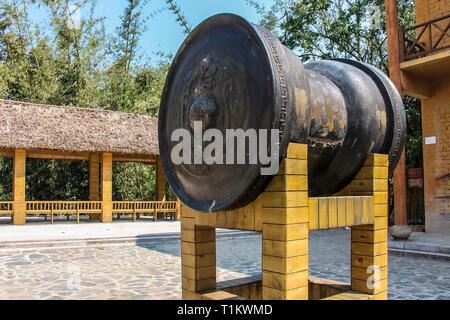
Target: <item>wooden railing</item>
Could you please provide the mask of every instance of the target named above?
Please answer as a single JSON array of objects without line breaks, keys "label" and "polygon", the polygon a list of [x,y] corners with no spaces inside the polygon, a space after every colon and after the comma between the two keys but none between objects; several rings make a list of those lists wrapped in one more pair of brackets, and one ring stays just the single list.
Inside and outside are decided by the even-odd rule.
[{"label": "wooden railing", "polygon": [[165,218],[168,216],[172,217],[174,220],[177,213],[177,201],[163,201],[141,202],[113,202],[113,214],[118,214],[119,216],[122,214],[131,214],[134,222],[137,216],[141,214],[153,214],[154,220],[156,221],[159,214],[163,214]]},{"label": "wooden railing", "polygon": [[437,51],[450,48],[450,14],[415,26],[407,29],[400,28],[400,45],[402,46],[401,55],[401,61],[407,61],[426,56]]},{"label": "wooden railing", "polygon": [[[28,201],[26,204],[26,215],[35,216],[44,215],[46,219],[49,215],[53,224],[54,216],[68,216],[76,216],[78,224],[80,220],[80,215],[100,215],[102,212],[102,201],[97,201]],[[157,220],[159,214],[166,218],[176,219],[178,208],[176,201],[141,201],[133,202],[113,202],[113,206],[112,213],[117,215],[120,219],[120,215],[132,215],[133,221],[141,214],[152,214],[155,221]],[[13,215],[13,201],[0,202],[0,215]]]},{"label": "wooden railing", "polygon": [[79,223],[81,214],[101,214],[102,210],[102,201],[80,201],[66,202],[44,201],[26,202],[26,215],[50,215],[51,221],[53,224],[54,217],[55,215],[60,216],[65,216],[76,215],[78,224]]},{"label": "wooden railing", "polygon": [[2,201],[4,202],[0,202],[0,215],[12,215],[13,213],[13,202],[11,201]]}]

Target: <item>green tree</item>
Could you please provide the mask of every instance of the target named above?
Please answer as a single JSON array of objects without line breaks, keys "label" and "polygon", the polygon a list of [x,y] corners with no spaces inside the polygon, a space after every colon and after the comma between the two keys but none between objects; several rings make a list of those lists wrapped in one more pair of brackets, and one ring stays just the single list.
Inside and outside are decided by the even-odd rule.
[{"label": "green tree", "polygon": [[[161,96],[170,57],[163,57],[161,64],[153,66],[147,63],[143,63],[145,56],[141,51],[140,42],[142,34],[146,31],[145,0],[121,0],[128,2],[121,19],[121,23],[114,32],[114,36],[107,36],[104,26],[104,17],[99,17],[95,11],[97,1],[79,0],[0,0],[0,96],[7,99],[31,102],[92,108],[98,108],[157,116]],[[28,159],[27,164],[27,198],[31,200],[88,200],[88,166],[86,162]],[[148,166],[133,164],[116,164],[114,173],[115,197],[119,199],[133,199],[150,200],[154,199],[154,169]],[[5,199],[11,196],[11,159],[0,160],[0,199]],[[49,20],[37,25],[31,24],[28,13],[31,6],[49,13]],[[82,9],[87,13],[77,21],[76,12]]]},{"label": "green tree", "polygon": [[166,2],[169,6],[168,9],[176,16],[176,20],[183,29],[185,34],[189,34],[192,30],[188,21],[182,12],[181,8],[179,6],[176,2],[175,0],[166,0]]},{"label": "green tree", "polygon": [[4,158],[0,158],[0,201],[12,201],[12,174],[13,166],[12,159]]},{"label": "green tree", "polygon": [[[376,66],[387,74],[389,73],[386,26],[385,7],[384,0],[304,0],[300,1],[288,0],[274,0],[272,6],[267,9],[255,0],[246,1],[255,8],[261,17],[260,23],[277,34],[281,42],[299,55],[302,60],[306,62],[310,60],[344,58],[366,62]],[[407,167],[421,166],[422,152],[420,101],[411,97],[405,97],[404,101],[408,120],[407,155]],[[414,0],[398,0],[399,23],[405,27],[413,26],[415,22]]]},{"label": "green tree", "polygon": [[[56,88],[48,102],[57,105],[67,105],[81,107],[95,107],[99,105],[98,99],[100,90],[101,76],[101,68],[106,59],[106,38],[103,23],[104,18],[95,18],[95,11],[96,1],[90,1],[84,0],[80,1],[56,0],[44,0],[43,2],[51,12],[51,25],[54,36],[54,53],[57,72],[56,76],[58,80]],[[87,18],[80,17],[79,21],[75,18],[78,11],[87,6],[90,3],[90,13]]]},{"label": "green tree", "polygon": [[137,163],[129,163],[123,164],[119,163],[115,163],[113,167],[113,175],[114,179],[113,184],[113,198],[118,201],[145,201],[154,200],[156,197],[155,181],[156,183],[156,172],[153,166]]},{"label": "green tree", "polygon": [[56,86],[54,60],[52,54],[52,49],[48,43],[48,39],[40,36],[40,31],[38,26],[32,27],[28,15],[27,9],[30,1],[13,1],[0,1],[0,96],[3,98],[33,102],[46,102]]}]

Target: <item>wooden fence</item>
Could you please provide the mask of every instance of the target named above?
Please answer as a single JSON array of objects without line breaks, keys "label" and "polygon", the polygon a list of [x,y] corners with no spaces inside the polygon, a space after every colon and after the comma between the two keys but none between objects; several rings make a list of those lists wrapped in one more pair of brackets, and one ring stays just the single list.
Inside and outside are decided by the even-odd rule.
[{"label": "wooden fence", "polygon": [[168,218],[176,219],[177,209],[177,201],[155,201],[151,202],[113,202],[113,214],[116,214],[120,217],[121,214],[131,214],[134,222],[137,216],[141,214],[153,214],[154,220],[156,221],[159,215],[163,215],[164,218],[170,217]]},{"label": "wooden fence", "polygon": [[69,217],[76,214],[78,224],[80,220],[80,215],[85,214],[101,214],[102,210],[102,201],[93,202],[95,201],[77,201],[69,202],[57,201],[59,202],[51,201],[34,201],[32,202],[26,202],[26,214],[38,216],[39,215],[50,215],[51,222],[53,223],[54,217],[55,215],[60,217],[65,216]]},{"label": "wooden fence", "polygon": [[0,202],[0,216],[3,215],[12,215],[13,213],[13,202]]},{"label": "wooden fence", "polygon": [[[102,212],[102,201],[28,201],[26,204],[26,215],[31,216],[39,216],[44,215],[46,219],[49,215],[52,223],[55,216],[61,217],[64,216],[76,216],[78,224],[80,220],[80,215],[100,215]],[[120,215],[132,215],[133,221],[142,214],[152,214],[156,222],[158,215],[167,218],[176,219],[178,210],[178,206],[176,201],[144,201],[142,202],[113,202],[113,206],[112,213],[117,215],[120,219]],[[0,215],[6,216],[13,215],[13,201],[0,202]]]}]

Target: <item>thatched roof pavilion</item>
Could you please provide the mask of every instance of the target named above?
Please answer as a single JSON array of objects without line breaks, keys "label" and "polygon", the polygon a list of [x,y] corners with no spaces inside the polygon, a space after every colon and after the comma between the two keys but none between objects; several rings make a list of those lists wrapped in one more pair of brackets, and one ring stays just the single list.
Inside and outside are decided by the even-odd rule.
[{"label": "thatched roof pavilion", "polygon": [[101,201],[100,220],[104,222],[111,222],[114,209],[112,198],[112,165],[114,161],[127,162],[141,162],[156,166],[156,178],[157,200],[161,202],[165,202],[165,175],[159,155],[157,119],[152,117],[118,112],[78,108],[44,105],[4,100],[0,100],[0,157],[9,157],[13,158],[14,167],[13,172],[13,202],[0,204],[0,216],[4,207],[3,214],[12,214],[14,224],[24,224],[26,220],[26,215],[34,213],[35,204],[27,202],[25,198],[26,160],[30,158],[76,160],[90,161],[89,186],[89,198],[93,203],[77,204],[77,214],[82,208],[91,214],[96,207],[95,201]]},{"label": "thatched roof pavilion", "polygon": [[35,149],[74,152],[107,152],[121,154],[155,156],[159,155],[157,119],[152,117],[119,112],[35,104],[3,100],[0,100],[0,148],[19,149]]}]

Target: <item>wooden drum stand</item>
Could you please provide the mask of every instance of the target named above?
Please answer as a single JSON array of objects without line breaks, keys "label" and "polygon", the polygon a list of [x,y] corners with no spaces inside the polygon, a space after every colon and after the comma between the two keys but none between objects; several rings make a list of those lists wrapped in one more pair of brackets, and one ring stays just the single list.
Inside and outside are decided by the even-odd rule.
[{"label": "wooden drum stand", "polygon": [[[208,213],[197,212],[181,204],[182,295],[184,300],[225,300],[236,299],[259,300],[387,300],[388,273],[388,155],[371,154],[355,179],[345,188],[333,197],[311,198],[308,195],[307,145],[290,143],[287,157],[282,163],[278,173],[264,193],[252,204],[239,210]],[[262,232],[262,278],[245,281],[240,280],[217,284],[216,279],[216,228],[222,228]],[[351,226],[351,284],[316,278],[308,277],[308,231],[343,228]]]}]

